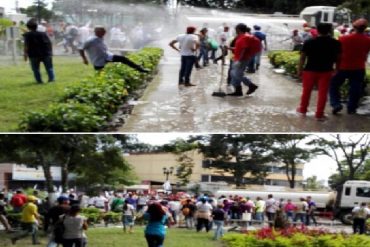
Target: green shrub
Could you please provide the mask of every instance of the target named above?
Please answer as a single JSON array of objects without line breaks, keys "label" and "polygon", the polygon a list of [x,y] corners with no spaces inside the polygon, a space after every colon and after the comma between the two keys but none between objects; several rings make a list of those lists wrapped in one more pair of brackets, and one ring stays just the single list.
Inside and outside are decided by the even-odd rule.
[{"label": "green shrub", "polygon": [[[57,103],[50,106],[45,111],[24,113],[20,125],[20,130],[34,132],[40,131],[49,132],[92,132],[106,129],[107,123],[118,109],[127,99],[130,93],[139,88],[148,77],[148,75],[142,74],[131,68],[123,64],[117,63],[110,63],[99,73],[94,76],[86,78],[76,85],[66,88],[64,95],[59,99]],[[153,73],[157,66],[162,55],[163,51],[158,48],[145,48],[128,56],[133,61],[143,66]]]},{"label": "green shrub", "polygon": [[57,132],[76,132],[83,131],[90,132],[97,131],[104,125],[105,121],[105,117],[97,115],[96,109],[92,106],[86,104],[82,104],[75,101],[70,101],[66,103],[55,104],[51,105],[47,110],[40,112],[31,112],[26,115],[21,121],[20,128],[24,130],[34,131]]}]

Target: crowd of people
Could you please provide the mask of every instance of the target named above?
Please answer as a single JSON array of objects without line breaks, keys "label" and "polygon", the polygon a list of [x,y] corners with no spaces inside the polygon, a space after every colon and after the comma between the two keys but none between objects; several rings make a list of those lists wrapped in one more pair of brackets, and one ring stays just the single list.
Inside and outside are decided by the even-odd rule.
[{"label": "crowd of people", "polygon": [[[366,63],[370,49],[370,30],[366,19],[361,18],[355,21],[351,30],[347,24],[336,28],[330,23],[322,23],[315,27],[310,27],[305,22],[302,33],[295,29],[291,38],[294,46],[293,50],[300,51],[301,55],[298,67],[298,76],[302,79],[303,89],[300,103],[296,112],[303,116],[307,113],[311,94],[316,84],[318,88],[318,98],[315,116],[318,121],[322,121],[326,119],[324,112],[328,94],[330,95],[330,103],[333,115],[337,115],[342,109],[341,87],[345,81],[349,80],[347,114],[355,114],[365,90]],[[195,86],[191,81],[192,67],[201,68],[200,63],[204,66],[208,66],[210,58],[216,64],[220,59],[225,66],[225,57],[230,53],[230,64],[227,82],[234,87],[234,92],[226,94],[230,96],[243,96],[242,83],[248,87],[247,95],[252,94],[259,87],[246,76],[245,72],[254,73],[260,66],[262,48],[267,49],[266,35],[258,25],[254,25],[253,31],[246,25],[242,23],[235,26],[235,35],[225,23],[217,32],[206,27],[201,28],[198,34],[196,27],[190,26],[186,29],[186,33],[178,36],[170,42],[170,46],[181,54],[181,64],[178,83],[185,86]],[[215,58],[216,49],[220,49],[220,57]],[[175,43],[179,43],[178,48]]]},{"label": "crowd of people", "polygon": [[[271,227],[286,227],[290,225],[318,225],[316,218],[317,207],[311,196],[303,197],[296,203],[291,200],[277,199],[271,193],[266,199],[259,197],[254,198],[235,196],[221,196],[217,198],[208,195],[194,196],[184,193],[171,194],[157,193],[148,194],[131,192],[125,193],[103,192],[97,196],[89,197],[83,194],[78,195],[72,190],[66,194],[61,194],[51,206],[47,197],[44,201],[37,197],[37,191],[32,195],[26,195],[20,189],[14,193],[0,194],[0,219],[6,230],[12,234],[11,240],[14,245],[18,240],[31,235],[33,244],[38,244],[38,230],[42,223],[43,228],[49,235],[48,247],[52,247],[61,244],[65,247],[80,246],[86,246],[87,240],[85,232],[88,227],[86,218],[80,214],[82,208],[94,207],[104,212],[116,212],[122,215],[123,232],[133,233],[135,222],[139,217],[147,222],[145,234],[149,247],[156,246],[162,246],[168,227],[185,227],[200,232],[205,228],[206,232],[214,229],[214,239],[218,239],[223,236],[225,224],[247,227],[255,223],[262,225],[267,224]],[[370,217],[370,210],[365,202],[353,209],[353,216],[354,220],[353,227],[354,233],[365,234],[366,219]],[[10,207],[13,211],[21,214],[21,225],[22,231],[14,231],[7,220],[5,207]],[[60,224],[64,225],[62,233],[58,234]],[[277,226],[282,220],[284,225]]]}]

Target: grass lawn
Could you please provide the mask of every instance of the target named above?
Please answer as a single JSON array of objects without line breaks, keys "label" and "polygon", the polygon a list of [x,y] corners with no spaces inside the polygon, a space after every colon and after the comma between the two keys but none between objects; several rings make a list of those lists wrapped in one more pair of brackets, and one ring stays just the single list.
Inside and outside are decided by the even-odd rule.
[{"label": "grass lawn", "polygon": [[[87,66],[83,64],[80,57],[54,57],[54,68],[57,82],[53,83],[36,84],[33,77],[33,74],[28,63],[20,62],[17,66],[11,65],[0,65],[0,132],[16,131],[18,127],[22,113],[32,110],[38,110],[45,109],[51,103],[57,100],[67,86],[71,85],[83,78],[94,73],[92,66]],[[42,77],[44,81],[47,81],[47,76],[43,65],[41,65]]]},{"label": "grass lawn", "polygon": [[[133,234],[123,233],[122,228],[92,228],[87,231],[88,237],[88,247],[120,247],[124,246],[131,247],[145,247],[146,243],[143,231],[144,227],[134,227],[135,232]],[[222,247],[223,245],[221,241],[214,241],[212,238],[214,232],[204,233],[206,232],[198,233],[194,230],[180,229],[174,228],[168,230],[164,244],[165,247]],[[11,245],[9,238],[4,233],[0,233],[0,246],[15,246],[22,247],[31,246],[31,236],[19,241],[16,245]],[[46,238],[41,238],[41,246],[45,246],[47,242]]]}]

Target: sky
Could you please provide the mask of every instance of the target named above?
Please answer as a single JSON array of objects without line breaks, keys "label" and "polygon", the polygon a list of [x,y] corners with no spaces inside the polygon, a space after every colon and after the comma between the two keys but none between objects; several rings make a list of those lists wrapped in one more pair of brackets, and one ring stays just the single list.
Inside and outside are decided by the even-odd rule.
[{"label": "sky", "polygon": [[[14,12],[15,6],[15,4],[16,0],[0,0],[0,7],[4,7],[5,9],[5,13]],[[35,0],[18,0],[19,6],[21,8],[26,8],[34,3]],[[53,0],[47,0],[44,2],[49,3],[53,2]]]},{"label": "sky", "polygon": [[[336,172],[336,164],[333,160],[328,157],[324,156],[319,156],[314,159],[307,163],[306,162],[305,168],[303,174],[305,178],[315,175],[318,177],[318,180],[324,180],[327,182],[329,176]],[[136,135],[139,141],[153,145],[162,145],[167,143],[178,138],[186,138],[192,135],[197,135],[203,133],[182,134],[178,133],[142,133]],[[324,136],[328,134],[318,134],[320,136]]]}]

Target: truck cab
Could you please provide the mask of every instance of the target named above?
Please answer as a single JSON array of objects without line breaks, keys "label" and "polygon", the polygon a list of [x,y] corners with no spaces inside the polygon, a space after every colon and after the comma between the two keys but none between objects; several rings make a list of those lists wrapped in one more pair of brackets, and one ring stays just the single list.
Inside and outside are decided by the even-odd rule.
[{"label": "truck cab", "polygon": [[351,212],[354,207],[359,205],[363,202],[370,204],[370,181],[365,181],[357,180],[359,181],[353,180],[355,181],[349,181],[345,182],[340,199],[339,205],[341,218],[342,222],[347,224],[351,222]]},{"label": "truck cab", "polygon": [[300,14],[300,18],[304,20],[311,26],[316,26],[321,23],[330,23],[332,24],[337,23],[338,25],[351,24],[350,10],[345,8],[340,8],[329,6],[309,6],[311,7],[306,7]]}]

